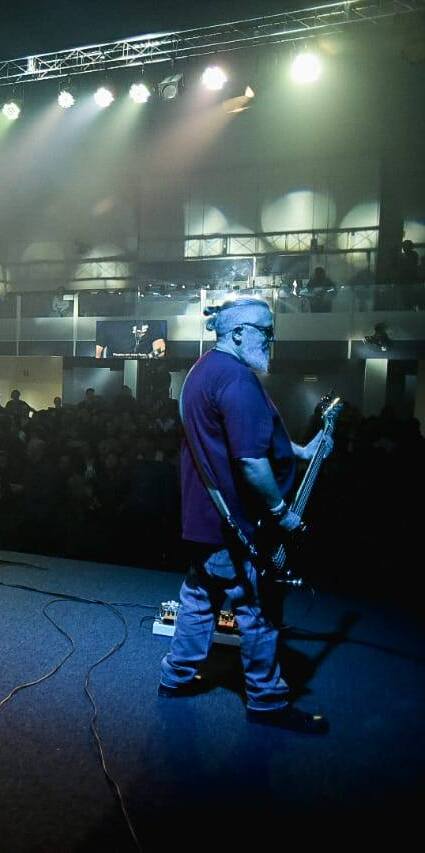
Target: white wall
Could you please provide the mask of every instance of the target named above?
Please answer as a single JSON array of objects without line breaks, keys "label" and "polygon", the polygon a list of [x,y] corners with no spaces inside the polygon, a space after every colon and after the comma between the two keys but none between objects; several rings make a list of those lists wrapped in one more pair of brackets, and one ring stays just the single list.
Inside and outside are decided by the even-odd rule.
[{"label": "white wall", "polygon": [[77,404],[83,400],[86,389],[90,387],[94,388],[97,395],[110,398],[118,394],[123,384],[123,369],[117,370],[112,370],[108,368],[99,368],[95,367],[75,367],[64,370],[64,388],[63,399],[65,404]]},{"label": "white wall", "polygon": [[56,356],[0,356],[0,401],[3,407],[9,398],[12,390],[17,388],[21,393],[21,398],[37,410],[53,406],[53,400],[56,395],[62,397],[63,383],[63,358]]}]

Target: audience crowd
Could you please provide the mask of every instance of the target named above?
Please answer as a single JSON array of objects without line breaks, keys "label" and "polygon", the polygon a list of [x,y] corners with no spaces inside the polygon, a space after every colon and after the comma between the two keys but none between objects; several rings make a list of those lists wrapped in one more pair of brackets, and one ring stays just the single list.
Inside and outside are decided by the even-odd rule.
[{"label": "audience crowd", "polygon": [[[107,402],[88,388],[84,400],[76,406],[63,406],[60,398],[55,398],[52,408],[31,413],[23,401],[0,409],[0,547],[19,551],[47,553],[86,559],[138,565],[165,564],[176,550],[179,532],[179,459],[180,431],[177,402],[162,394],[138,404],[129,389],[124,387],[119,395]],[[12,392],[12,401],[18,400],[17,393]]]},{"label": "audience crowd", "polygon": [[[334,451],[324,465],[307,509],[307,521],[311,529],[303,550],[305,564],[312,577],[348,585],[350,589],[370,590],[398,598],[419,579],[417,554],[422,552],[422,506],[421,491],[425,470],[425,439],[422,435],[419,420],[412,416],[398,417],[391,406],[386,405],[378,415],[364,417],[357,408],[346,402],[336,424]],[[317,408],[302,439],[306,441],[313,436],[321,424]]]},{"label": "audience crowd", "polygon": [[[0,409],[0,547],[10,550],[57,555],[89,560],[184,570],[184,551],[180,536],[179,451],[181,436],[177,402],[162,394],[138,404],[126,387],[114,400],[107,402],[88,388],[83,401],[76,406],[63,406],[59,397],[48,410],[30,412],[14,394],[14,404]],[[421,499],[413,496],[421,491],[425,461],[425,442],[416,418],[399,419],[388,406],[378,416],[366,417],[346,401],[336,427],[335,448],[321,472],[305,515],[310,532],[305,541],[301,570],[314,581],[351,582],[355,579],[366,586],[407,584],[413,569],[410,558],[421,529]],[[307,441],[320,427],[320,416],[316,410],[300,440]]]}]

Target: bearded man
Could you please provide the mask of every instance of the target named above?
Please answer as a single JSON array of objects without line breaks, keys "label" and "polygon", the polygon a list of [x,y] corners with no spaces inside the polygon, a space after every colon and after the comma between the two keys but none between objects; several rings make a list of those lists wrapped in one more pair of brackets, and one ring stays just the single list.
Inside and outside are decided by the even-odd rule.
[{"label": "bearded man", "polygon": [[182,391],[185,430],[190,440],[183,439],[181,462],[183,538],[188,541],[190,569],[180,591],[180,604],[170,651],[163,659],[158,695],[167,698],[190,696],[205,691],[209,685],[200,670],[212,645],[217,616],[224,601],[229,600],[238,625],[245,682],[248,721],[309,733],[324,733],[329,727],[323,715],[309,713],[293,706],[289,699],[289,688],[282,677],[278,661],[278,646],[281,612],[275,603],[282,599],[278,584],[264,582],[247,556],[230,540],[226,526],[202,480],[192,454],[193,449],[212,483],[221,493],[233,517],[245,535],[251,537],[259,516],[270,519],[285,532],[295,530],[301,523],[300,517],[287,508],[286,497],[294,482],[297,457],[311,459],[321,438],[321,431],[305,448],[292,443],[276,408],[262,386],[254,371],[268,372],[273,333],[272,315],[267,302],[251,298],[242,298],[226,303],[208,319],[207,328],[216,332],[217,344],[199,359],[189,373]]}]

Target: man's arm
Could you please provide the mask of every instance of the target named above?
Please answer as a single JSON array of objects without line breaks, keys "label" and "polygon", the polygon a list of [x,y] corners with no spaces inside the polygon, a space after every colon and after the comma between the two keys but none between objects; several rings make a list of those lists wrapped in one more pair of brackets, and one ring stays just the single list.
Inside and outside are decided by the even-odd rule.
[{"label": "man's arm", "polygon": [[[290,443],[295,456],[300,459],[310,461],[313,457],[319,445],[323,438],[323,430],[320,430],[309,443],[303,447],[292,442]],[[325,447],[324,458],[327,458],[333,449],[334,443],[332,438],[328,435],[325,436]]]},{"label": "man's arm", "polygon": [[261,502],[266,515],[285,530],[290,531],[299,527],[301,523],[301,517],[290,510],[281,496],[278,486],[268,459],[264,458],[241,458],[237,460],[240,469],[244,480]]},{"label": "man's arm", "polygon": [[291,441],[291,447],[293,452],[296,457],[303,460],[307,459],[306,452],[307,448],[299,445]]},{"label": "man's arm", "polygon": [[282,500],[279,488],[273,473],[269,460],[265,458],[242,458],[237,461],[243,477],[246,482],[262,503],[265,509],[272,509],[281,503]]}]

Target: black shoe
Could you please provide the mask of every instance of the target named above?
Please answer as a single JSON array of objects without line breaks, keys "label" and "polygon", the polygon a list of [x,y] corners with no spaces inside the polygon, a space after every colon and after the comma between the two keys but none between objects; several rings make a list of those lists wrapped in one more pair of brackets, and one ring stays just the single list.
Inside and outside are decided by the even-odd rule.
[{"label": "black shoe", "polygon": [[251,709],[247,709],[247,717],[250,722],[279,727],[285,729],[308,734],[325,734],[329,729],[329,724],[327,720],[323,715],[317,714],[311,714],[288,704],[284,708],[277,711],[260,711]]},{"label": "black shoe", "polygon": [[193,680],[177,687],[170,687],[160,683],[158,687],[158,696],[168,698],[173,698],[193,696],[207,691],[210,685],[206,679],[199,675],[197,675]]}]

